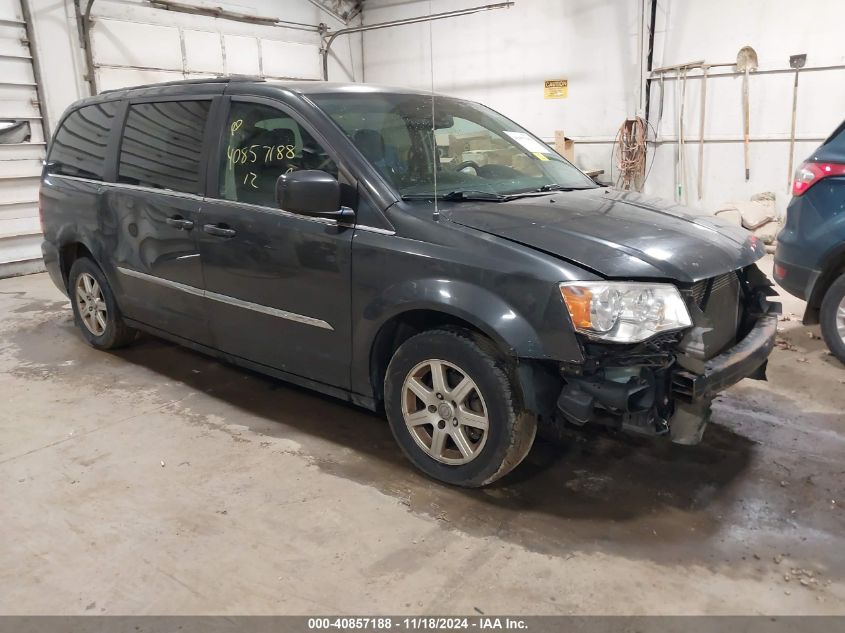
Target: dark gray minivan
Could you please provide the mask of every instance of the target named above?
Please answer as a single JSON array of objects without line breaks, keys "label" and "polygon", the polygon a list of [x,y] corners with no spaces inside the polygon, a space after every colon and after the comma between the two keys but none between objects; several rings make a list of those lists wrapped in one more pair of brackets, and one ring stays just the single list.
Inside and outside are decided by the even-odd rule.
[{"label": "dark gray minivan", "polygon": [[538,428],[596,424],[688,444],[701,440],[714,394],[745,377],[762,378],[774,342],[779,304],[768,302],[772,285],[755,265],[765,248],[748,232],[661,200],[599,186],[521,126],[480,104],[448,97],[359,84],[275,83],[252,79],[216,79],[170,83],[110,92],[72,104],[57,127],[44,168],[41,195],[44,261],[55,284],[69,296],[80,332],[93,347],[107,350],[133,341],[139,329],[241,365],[386,413],[397,442],[414,465],[438,480],[464,486],[486,485],[511,471],[528,453]]}]

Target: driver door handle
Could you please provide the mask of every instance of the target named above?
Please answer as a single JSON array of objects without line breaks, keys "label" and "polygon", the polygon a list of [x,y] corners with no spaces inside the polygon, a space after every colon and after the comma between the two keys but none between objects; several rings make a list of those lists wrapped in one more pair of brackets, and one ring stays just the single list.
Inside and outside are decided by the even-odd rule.
[{"label": "driver door handle", "polygon": [[191,230],[194,226],[194,222],[190,220],[185,219],[180,216],[174,216],[166,219],[166,223],[170,226],[174,227],[181,230]]},{"label": "driver door handle", "polygon": [[203,231],[211,235],[228,238],[236,236],[236,231],[223,225],[205,224],[203,227]]}]

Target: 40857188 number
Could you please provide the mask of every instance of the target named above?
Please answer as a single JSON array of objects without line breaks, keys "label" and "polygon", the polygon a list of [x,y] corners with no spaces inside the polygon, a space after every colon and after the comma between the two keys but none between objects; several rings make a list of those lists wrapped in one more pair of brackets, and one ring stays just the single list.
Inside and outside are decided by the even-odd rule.
[{"label": "40857188 number", "polygon": [[269,164],[276,160],[293,159],[297,157],[297,149],[295,145],[275,145],[271,146],[261,145],[252,145],[244,147],[236,148],[231,147],[227,148],[227,158],[230,164],[253,164],[261,162],[265,164]]}]

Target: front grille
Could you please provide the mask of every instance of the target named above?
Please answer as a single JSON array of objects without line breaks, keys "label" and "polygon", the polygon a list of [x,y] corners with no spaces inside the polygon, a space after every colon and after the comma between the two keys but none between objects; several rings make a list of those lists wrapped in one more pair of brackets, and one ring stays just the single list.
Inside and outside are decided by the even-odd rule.
[{"label": "front grille", "polygon": [[723,292],[726,287],[730,287],[733,282],[737,282],[737,277],[735,272],[731,272],[709,279],[702,280],[694,284],[691,289],[691,294],[697,306],[704,311],[705,303],[708,299],[709,295],[716,294]]},{"label": "front grille", "polygon": [[701,312],[694,318],[696,326],[701,328],[699,341],[694,345],[698,350],[696,355],[708,359],[719,354],[736,343],[741,316],[741,291],[739,278],[736,272],[731,272],[697,282],[690,288],[690,298]]}]

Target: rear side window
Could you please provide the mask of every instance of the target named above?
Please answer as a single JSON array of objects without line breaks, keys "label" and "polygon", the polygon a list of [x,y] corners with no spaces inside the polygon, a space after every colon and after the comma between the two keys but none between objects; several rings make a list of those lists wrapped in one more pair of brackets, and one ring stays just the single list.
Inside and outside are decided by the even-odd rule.
[{"label": "rear side window", "polygon": [[106,102],[80,108],[68,115],[54,137],[48,160],[48,173],[65,175],[100,180],[104,179],[105,156],[114,117],[118,106],[117,102]]},{"label": "rear side window", "polygon": [[130,106],[124,130],[118,166],[118,182],[122,183],[195,194],[200,194],[200,166],[204,131],[211,105],[211,100],[195,100],[137,104]]}]

